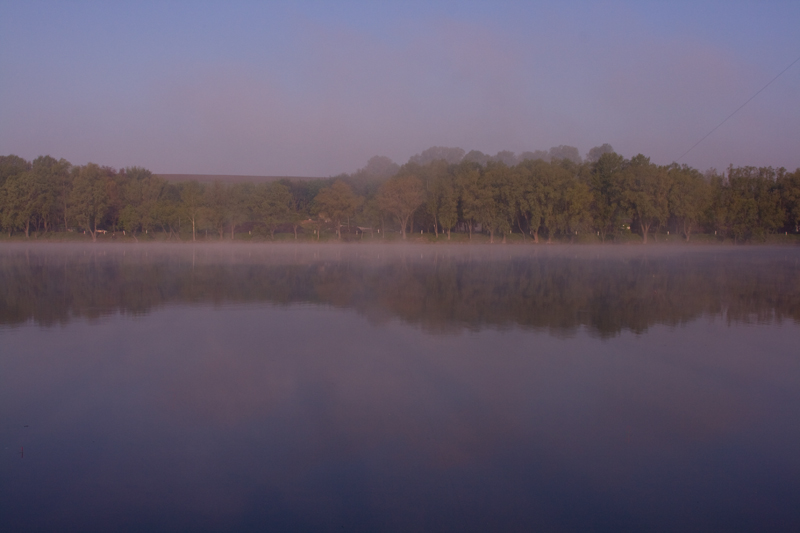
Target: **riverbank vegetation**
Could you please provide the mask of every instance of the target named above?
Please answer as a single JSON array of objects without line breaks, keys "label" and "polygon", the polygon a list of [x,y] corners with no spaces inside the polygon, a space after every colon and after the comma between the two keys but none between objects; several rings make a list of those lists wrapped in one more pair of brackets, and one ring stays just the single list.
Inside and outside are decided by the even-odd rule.
[{"label": "riverbank vegetation", "polygon": [[30,162],[14,155],[0,156],[0,226],[6,238],[52,238],[66,240],[157,240],[168,241],[227,240],[300,240],[413,239],[426,241],[533,242],[623,242],[731,240],[735,243],[775,241],[777,234],[793,242],[800,231],[800,168],[792,173],[782,168],[730,167],[722,173],[712,169],[703,173],[685,165],[657,165],[641,154],[627,160],[607,145],[593,148],[583,161],[574,147],[555,147],[548,152],[500,153],[494,156],[452,148],[433,147],[400,166],[384,157],[374,157],[360,171],[331,178],[234,183],[170,182],[139,166],[119,170],[94,164],[76,165],[44,155]]}]

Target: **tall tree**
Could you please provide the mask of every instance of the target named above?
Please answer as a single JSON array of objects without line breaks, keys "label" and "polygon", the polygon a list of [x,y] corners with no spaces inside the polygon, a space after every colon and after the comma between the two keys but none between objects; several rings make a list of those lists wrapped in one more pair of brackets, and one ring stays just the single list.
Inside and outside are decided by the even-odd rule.
[{"label": "tall tree", "polygon": [[288,188],[283,184],[279,182],[269,182],[259,187],[256,196],[257,199],[254,211],[254,215],[257,221],[265,225],[269,231],[272,239],[274,240],[274,234],[278,227],[284,224],[291,222],[291,216],[294,211],[294,200]]},{"label": "tall tree", "polygon": [[490,244],[494,242],[494,234],[499,231],[503,236],[503,242],[506,243],[506,234],[511,230],[515,213],[512,183],[512,173],[508,166],[501,162],[492,161],[488,164],[483,177],[483,186],[486,190],[486,203],[480,214],[480,221],[490,232]]},{"label": "tall tree", "polygon": [[196,235],[197,227],[202,218],[204,211],[204,188],[199,182],[192,180],[181,184],[180,189],[181,211],[186,218],[191,221],[192,227],[192,242],[196,241]]},{"label": "tall tree", "polygon": [[320,216],[330,219],[335,225],[337,233],[337,237],[341,240],[341,228],[344,222],[354,215],[364,199],[354,194],[351,187],[341,180],[337,180],[329,187],[321,190],[317,195],[314,200],[316,211]]},{"label": "tall tree", "polygon": [[406,175],[393,178],[386,182],[380,189],[377,197],[380,208],[396,218],[400,226],[402,238],[406,240],[406,227],[411,216],[422,204],[424,200],[424,188],[421,180],[416,175]]},{"label": "tall tree", "polygon": [[649,229],[656,223],[667,221],[668,211],[669,175],[664,169],[650,163],[650,159],[640,154],[632,158],[626,172],[626,185],[623,196],[629,211],[639,223],[642,234],[643,244],[647,244]]},{"label": "tall tree", "polygon": [[71,194],[71,201],[72,215],[90,234],[94,243],[96,241],[98,225],[107,214],[109,202],[107,181],[106,176],[101,167],[93,163],[79,167],[73,168],[73,186]]},{"label": "tall tree", "polygon": [[793,173],[782,173],[778,181],[782,206],[785,211],[786,221],[791,226],[792,230],[796,232],[800,231],[800,167]]},{"label": "tall tree", "polygon": [[587,154],[585,160],[590,163],[596,163],[600,158],[603,154],[610,153],[614,153],[614,149],[611,145],[606,143],[602,145],[591,148]]},{"label": "tall tree", "polygon": [[701,219],[708,206],[710,199],[710,189],[707,183],[698,171],[685,165],[681,166],[674,164],[668,167],[670,178],[670,188],[668,196],[669,213],[675,220],[687,243],[693,231]]},{"label": "tall tree", "polygon": [[516,201],[516,207],[518,211],[517,220],[521,231],[523,231],[521,221],[525,220],[529,233],[533,238],[535,243],[539,243],[539,234],[543,213],[542,175],[548,171],[550,167],[549,163],[537,157],[537,159],[526,159],[516,166],[512,180],[513,194]]},{"label": "tall tree", "polygon": [[618,230],[623,211],[623,173],[627,163],[623,157],[615,153],[607,153],[600,156],[597,162],[593,164],[589,181],[592,194],[592,220],[603,243],[609,234],[614,235]]}]

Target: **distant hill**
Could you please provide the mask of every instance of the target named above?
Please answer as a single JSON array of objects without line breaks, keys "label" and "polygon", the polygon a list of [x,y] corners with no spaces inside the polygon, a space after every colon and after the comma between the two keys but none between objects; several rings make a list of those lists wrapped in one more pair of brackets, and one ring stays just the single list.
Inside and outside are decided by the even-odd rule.
[{"label": "distant hill", "polygon": [[305,181],[321,179],[328,179],[323,177],[274,176],[240,175],[221,175],[199,174],[155,174],[158,176],[170,182],[196,181],[204,183],[212,183],[216,181],[227,183],[233,183],[252,182],[256,183],[265,182],[276,181],[285,179],[293,181]]}]

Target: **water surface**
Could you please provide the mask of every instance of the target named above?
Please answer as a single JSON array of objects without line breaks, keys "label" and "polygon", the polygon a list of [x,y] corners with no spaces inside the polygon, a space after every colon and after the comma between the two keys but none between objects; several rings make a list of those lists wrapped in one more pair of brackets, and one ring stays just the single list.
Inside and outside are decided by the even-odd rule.
[{"label": "water surface", "polygon": [[573,531],[798,530],[800,483],[800,349],[800,253],[792,248],[313,246],[18,246],[0,247],[0,521],[19,530],[128,530],[433,531],[536,530]]}]

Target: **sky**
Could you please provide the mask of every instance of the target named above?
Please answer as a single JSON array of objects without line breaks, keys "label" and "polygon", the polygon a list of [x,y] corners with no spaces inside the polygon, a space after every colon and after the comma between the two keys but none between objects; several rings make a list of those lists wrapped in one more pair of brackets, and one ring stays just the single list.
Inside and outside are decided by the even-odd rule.
[{"label": "sky", "polygon": [[0,155],[16,154],[29,160],[45,154],[81,165],[89,161],[114,167],[143,166],[157,173],[329,176],[362,168],[371,156],[384,155],[401,164],[430,146],[449,146],[486,152],[544,150],[560,145],[576,146],[584,156],[592,147],[608,143],[626,158],[641,153],[660,165],[678,161],[702,170],[733,165],[800,167],[800,61],[793,66],[681,159],[682,155],[800,56],[800,2],[673,1],[603,2],[413,2],[201,2],[49,2],[0,0]]}]

